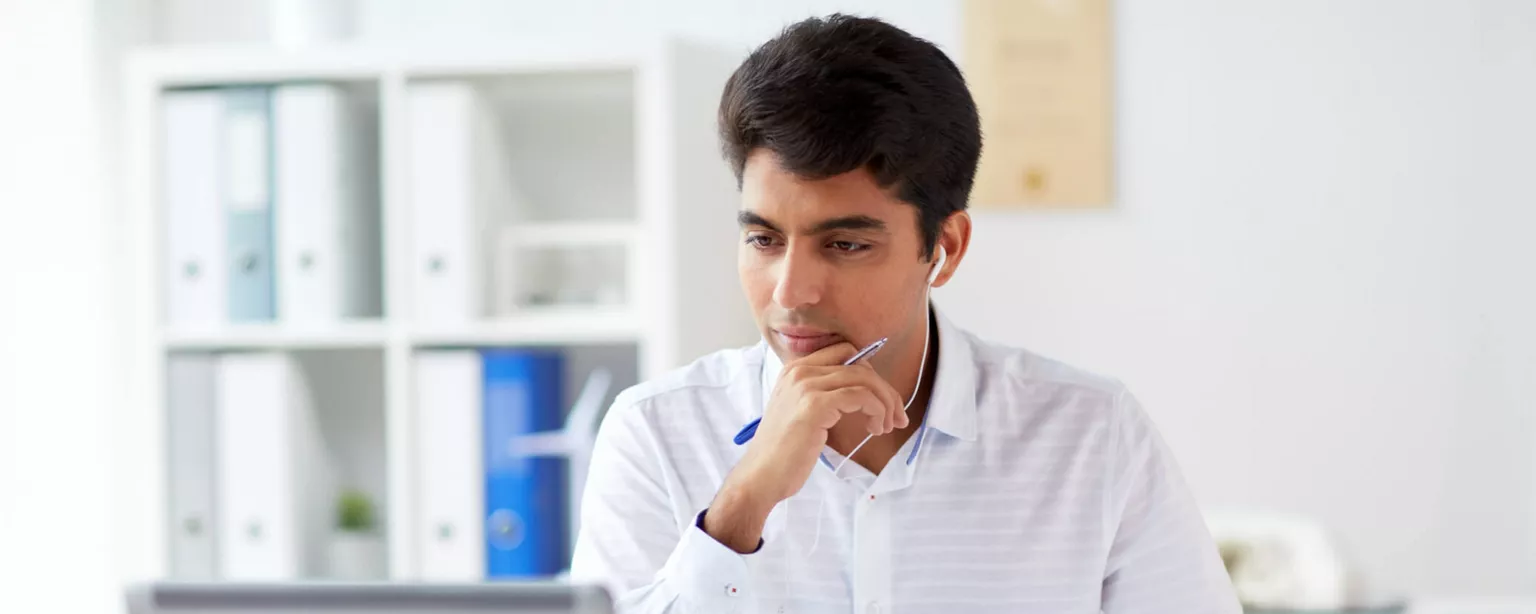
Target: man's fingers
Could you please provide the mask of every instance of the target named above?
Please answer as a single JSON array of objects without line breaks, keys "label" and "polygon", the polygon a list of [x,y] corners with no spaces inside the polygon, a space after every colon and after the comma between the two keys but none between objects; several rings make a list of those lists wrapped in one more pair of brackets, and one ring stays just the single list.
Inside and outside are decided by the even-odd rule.
[{"label": "man's fingers", "polygon": [[889,413],[880,398],[867,387],[858,386],[840,388],[829,393],[832,405],[838,415],[856,413],[865,414],[869,430],[873,433],[882,434],[890,431]]},{"label": "man's fingers", "polygon": [[880,410],[885,414],[880,431],[885,432],[909,427],[910,419],[905,410],[907,399],[866,363],[845,366],[837,365],[804,366],[798,367],[802,389],[829,392],[851,387],[862,387],[873,397]]},{"label": "man's fingers", "polygon": [[907,423],[904,410],[905,400],[895,389],[872,369],[855,365],[848,367],[819,367],[807,368],[807,378],[803,385],[808,389],[829,391],[851,386],[862,386],[867,388],[877,397],[885,411],[891,415],[892,428],[902,428]]},{"label": "man's fingers", "polygon": [[870,387],[885,403],[891,415],[891,428],[904,428],[908,422],[905,413],[906,399],[898,392],[882,377],[872,368],[872,367],[862,364],[851,366],[867,372],[868,377],[860,381]]},{"label": "man's fingers", "polygon": [[904,428],[906,424],[905,409],[906,399],[883,378],[876,374],[872,377],[876,380],[874,387],[877,394],[881,395],[885,399],[892,416],[893,428]]}]

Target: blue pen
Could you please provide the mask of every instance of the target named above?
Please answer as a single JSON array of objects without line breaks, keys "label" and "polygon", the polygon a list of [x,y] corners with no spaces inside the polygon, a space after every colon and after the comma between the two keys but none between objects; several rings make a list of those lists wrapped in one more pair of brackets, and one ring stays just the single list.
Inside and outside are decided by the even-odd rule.
[{"label": "blue pen", "polygon": [[[845,367],[856,363],[873,354],[885,345],[887,338],[881,338],[872,343],[844,362]],[[761,421],[761,417],[753,420],[740,430],[733,440],[738,445],[744,445],[753,438]]]}]

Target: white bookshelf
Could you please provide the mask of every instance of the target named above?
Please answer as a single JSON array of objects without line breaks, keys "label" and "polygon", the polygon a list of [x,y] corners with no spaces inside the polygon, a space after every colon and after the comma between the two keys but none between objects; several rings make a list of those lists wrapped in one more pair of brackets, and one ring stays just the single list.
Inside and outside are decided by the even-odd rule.
[{"label": "white bookshelf", "polygon": [[242,324],[216,328],[197,329],[166,327],[162,333],[162,343],[167,351],[294,350],[357,349],[383,349],[389,344],[388,331],[381,322],[342,322],[331,326],[317,327],[286,327],[279,324]]},{"label": "white bookshelf", "polygon": [[414,331],[409,338],[410,346],[417,347],[539,345],[638,343],[647,337],[642,324],[634,313],[628,311],[595,309],[583,310],[567,308],[542,311],[532,310],[528,314],[509,318],[501,318],[470,328],[456,330],[448,329]]},{"label": "white bookshelf", "polygon": [[[391,578],[409,580],[420,576],[415,530],[419,499],[414,467],[412,356],[439,348],[522,347],[594,348],[575,363],[620,359],[630,381],[652,377],[715,349],[753,343],[757,338],[734,275],[736,184],[718,155],[714,120],[720,89],[739,56],[704,46],[671,40],[641,47],[601,50],[539,46],[420,51],[325,46],[300,52],[244,47],[152,49],[134,53],[127,64],[127,183],[121,222],[130,257],[119,264],[135,290],[120,307],[137,323],[127,340],[138,359],[127,367],[133,395],[125,400],[116,479],[137,486],[121,507],[125,566],[131,577],[166,578],[169,538],[166,433],[166,361],[176,353],[291,352],[324,374],[343,373],[349,386],[328,384],[325,402],[362,387],[361,400],[334,401],[351,407],[378,401],[380,408],[350,407],[324,427],[347,433],[342,474],[364,472],[365,489],[380,496]],[[283,321],[189,327],[166,321],[162,277],[165,241],[159,106],[165,92],[185,88],[318,82],[345,84],[376,101],[378,114],[381,317],[302,325]],[[479,318],[451,325],[423,323],[413,316],[415,251],[410,179],[409,92],[413,84],[444,81],[471,83],[490,103],[508,136],[503,163],[516,180],[519,203],[534,205],[507,216],[494,232],[501,249],[484,257],[508,259],[526,278],[561,277],[570,254],[590,254],[622,286],[620,300],[568,303],[506,300]]]}]

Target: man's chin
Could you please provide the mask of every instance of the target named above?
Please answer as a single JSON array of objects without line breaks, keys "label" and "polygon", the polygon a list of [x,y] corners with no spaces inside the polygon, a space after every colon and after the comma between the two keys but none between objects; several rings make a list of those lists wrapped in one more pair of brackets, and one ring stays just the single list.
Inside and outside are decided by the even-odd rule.
[{"label": "man's chin", "polygon": [[770,333],[773,337],[773,344],[785,360],[807,356],[825,348],[844,341],[842,336],[834,333],[812,336],[794,336],[774,331]]}]

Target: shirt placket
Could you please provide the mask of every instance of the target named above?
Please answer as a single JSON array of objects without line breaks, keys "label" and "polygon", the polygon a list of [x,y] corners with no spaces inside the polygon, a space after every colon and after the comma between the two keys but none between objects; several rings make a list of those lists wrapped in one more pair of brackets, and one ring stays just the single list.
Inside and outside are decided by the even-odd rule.
[{"label": "shirt placket", "polygon": [[894,563],[893,517],[896,512],[890,494],[911,486],[912,466],[899,460],[902,456],[898,455],[864,492],[855,505],[854,515],[853,566],[853,594],[854,612],[866,614],[883,614],[892,611],[892,598]]},{"label": "shirt placket", "polygon": [[856,504],[854,524],[855,531],[853,550],[854,577],[853,594],[855,612],[863,612],[867,614],[881,614],[890,602],[891,586],[891,509],[871,489]]}]

